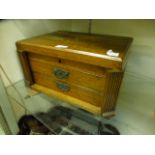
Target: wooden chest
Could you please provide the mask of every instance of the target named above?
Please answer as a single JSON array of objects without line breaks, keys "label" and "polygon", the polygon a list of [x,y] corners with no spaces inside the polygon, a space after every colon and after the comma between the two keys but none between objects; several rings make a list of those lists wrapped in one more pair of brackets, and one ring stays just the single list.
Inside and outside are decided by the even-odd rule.
[{"label": "wooden chest", "polygon": [[129,37],[124,37],[105,35],[99,35],[82,33],[70,32],[65,32],[59,31],[56,32],[28,39],[16,42],[17,50],[20,58],[24,73],[26,82],[31,88],[62,100],[79,107],[87,111],[97,114],[101,114],[106,115],[111,114],[114,112],[119,91],[127,58],[127,51],[133,39]]}]

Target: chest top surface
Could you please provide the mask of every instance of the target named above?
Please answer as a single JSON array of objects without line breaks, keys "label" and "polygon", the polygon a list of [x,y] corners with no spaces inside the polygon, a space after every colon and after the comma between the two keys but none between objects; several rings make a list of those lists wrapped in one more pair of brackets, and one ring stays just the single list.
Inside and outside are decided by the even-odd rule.
[{"label": "chest top surface", "polygon": [[[125,63],[128,49],[132,41],[132,38],[130,37],[115,36],[109,35],[102,35],[92,34],[73,32],[57,31],[59,32],[54,32],[52,33],[39,36],[28,39],[23,40],[16,42],[17,48],[18,51],[21,52],[25,51],[52,56],[56,56],[61,57],[61,54],[64,58],[66,57],[69,59],[75,60],[77,58],[78,61],[86,62],[94,64],[105,67],[121,69],[123,68],[123,64]],[[119,55],[116,56],[110,55],[106,52],[110,51],[114,52],[114,54],[118,53]]]}]

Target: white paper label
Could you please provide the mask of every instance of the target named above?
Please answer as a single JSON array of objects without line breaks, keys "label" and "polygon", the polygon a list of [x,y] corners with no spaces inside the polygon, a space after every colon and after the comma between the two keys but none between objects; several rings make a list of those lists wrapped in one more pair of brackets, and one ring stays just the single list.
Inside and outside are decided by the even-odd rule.
[{"label": "white paper label", "polygon": [[118,52],[114,52],[114,51],[110,49],[110,51],[109,49],[106,53],[108,56],[117,57],[119,56],[119,53]]},{"label": "white paper label", "polygon": [[68,48],[68,46],[62,45],[57,45],[54,47],[59,48]]}]

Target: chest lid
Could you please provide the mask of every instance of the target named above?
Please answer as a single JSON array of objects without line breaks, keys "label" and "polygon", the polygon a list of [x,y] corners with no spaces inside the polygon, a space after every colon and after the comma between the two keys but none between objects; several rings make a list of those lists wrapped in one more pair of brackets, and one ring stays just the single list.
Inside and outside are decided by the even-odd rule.
[{"label": "chest lid", "polygon": [[109,35],[102,35],[92,34],[73,32],[58,31],[53,33],[43,35],[20,41],[16,42],[16,44],[18,52],[22,52],[26,51],[27,52],[38,53],[38,54],[50,56],[62,58],[86,63],[107,68],[121,71],[124,67],[126,62],[127,52],[130,45],[132,41],[132,38],[128,37],[115,36]]}]

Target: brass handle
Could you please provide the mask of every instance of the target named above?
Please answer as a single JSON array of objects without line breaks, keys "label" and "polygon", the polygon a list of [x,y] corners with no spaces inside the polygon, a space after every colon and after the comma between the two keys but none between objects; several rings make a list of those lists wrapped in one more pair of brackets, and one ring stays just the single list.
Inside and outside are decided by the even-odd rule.
[{"label": "brass handle", "polygon": [[53,72],[56,77],[60,79],[68,78],[68,77],[70,73],[68,71],[58,68],[54,68],[54,71]]},{"label": "brass handle", "polygon": [[66,92],[70,91],[70,86],[68,84],[60,82],[56,82],[56,86],[63,91]]}]

